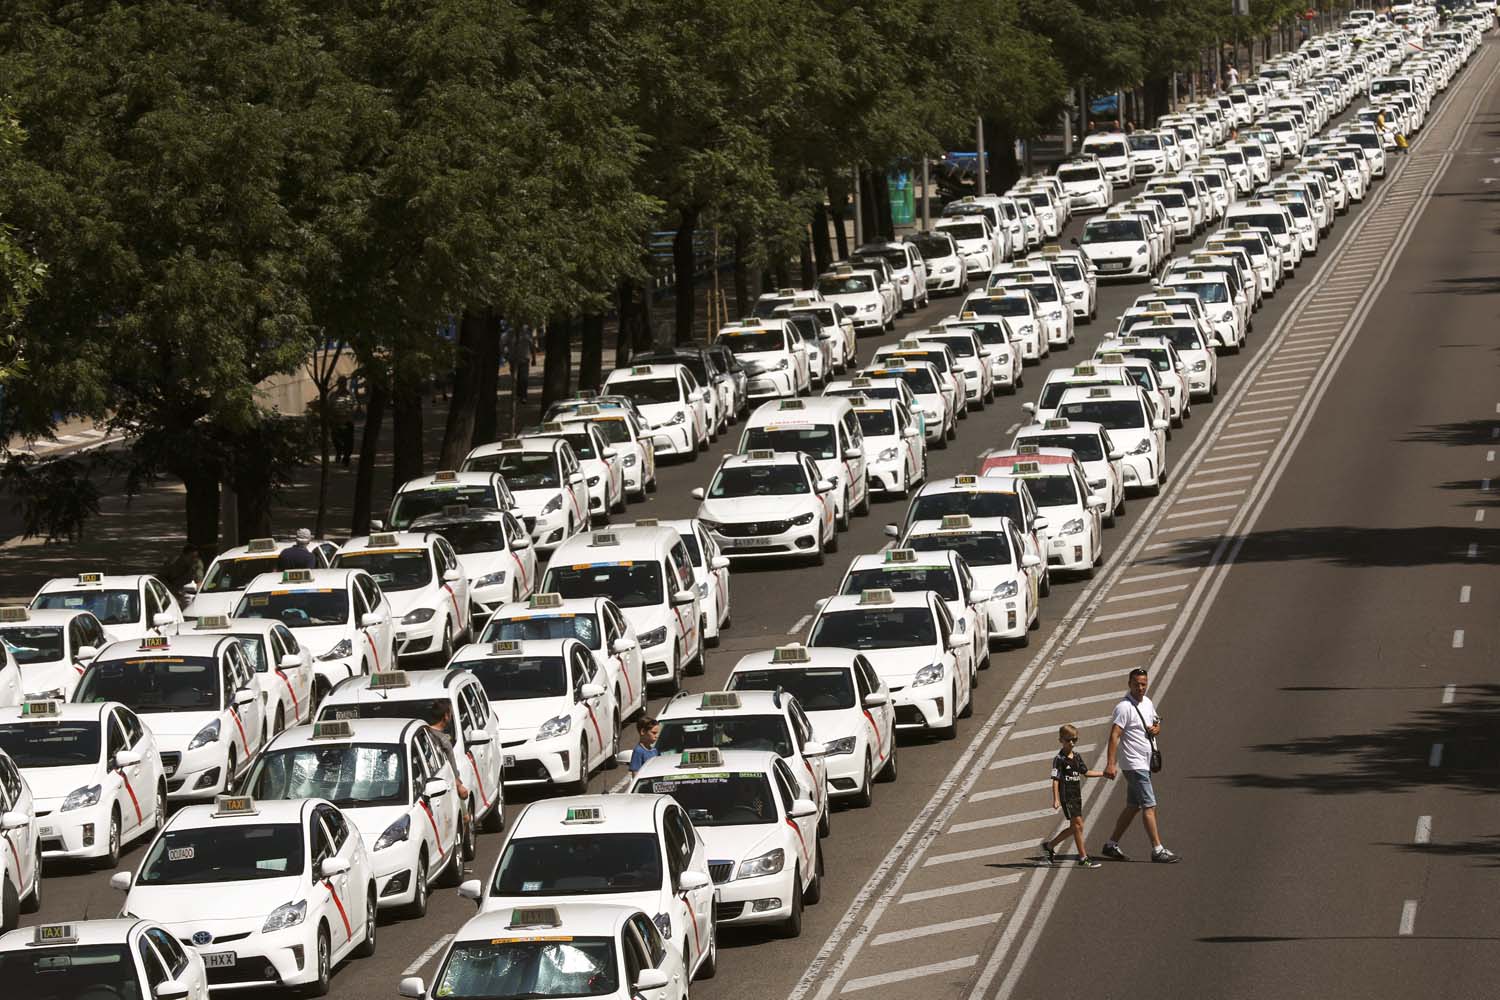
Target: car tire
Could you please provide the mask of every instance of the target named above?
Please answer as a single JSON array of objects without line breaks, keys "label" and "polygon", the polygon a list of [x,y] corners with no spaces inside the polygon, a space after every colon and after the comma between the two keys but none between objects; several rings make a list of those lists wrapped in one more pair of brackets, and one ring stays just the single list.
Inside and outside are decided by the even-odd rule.
[{"label": "car tire", "polygon": [[883,783],[894,782],[898,777],[898,764],[897,759],[898,747],[893,734],[890,751],[885,764],[876,776],[876,781]]},{"label": "car tire", "polygon": [[159,832],[164,826],[167,820],[167,811],[168,803],[166,786],[164,782],[158,784],[155,802],[155,824],[152,832]]},{"label": "car tire", "polygon": [[[716,914],[711,913],[709,933],[709,948],[693,979],[698,981],[714,979],[717,971],[717,959],[718,951]],[[686,997],[686,989],[683,996]]]},{"label": "car tire", "polygon": [[848,800],[852,808],[863,809],[869,808],[873,803],[873,782],[872,765],[868,750],[865,756],[862,782],[856,794]]},{"label": "car tire", "polygon": [[702,633],[700,630],[700,642],[698,651],[693,660],[688,663],[685,668],[685,673],[690,676],[702,676],[706,671],[706,666],[704,650],[704,645],[702,639]]},{"label": "car tire", "polygon": [[842,513],[836,513],[835,522],[835,532],[847,531],[850,525],[851,507],[851,500],[849,492],[846,490],[843,495]]},{"label": "car tire", "polygon": [[377,941],[377,925],[378,927],[376,896],[373,887],[367,890],[366,921],[366,931],[364,937],[353,953],[355,957],[364,958],[373,957],[376,951]]},{"label": "car tire", "polygon": [[840,542],[836,524],[834,528],[830,533],[829,537],[823,551],[830,554],[838,552]]},{"label": "car tire", "polygon": [[824,853],[819,843],[815,848],[815,869],[813,878],[803,892],[803,901],[805,905],[815,905],[821,901],[822,883],[825,871]]},{"label": "car tire", "polygon": [[110,824],[106,844],[106,852],[97,860],[96,867],[102,869],[110,869],[118,867],[121,853],[121,821],[118,809],[118,807],[111,810]]},{"label": "car tire", "polygon": [[428,870],[428,862],[425,847],[420,851],[417,867],[413,875],[413,900],[403,908],[403,915],[409,918],[419,919],[425,916],[427,912],[429,895],[427,882]]},{"label": "car tire", "polygon": [[854,509],[854,513],[859,516],[866,516],[870,513],[871,495],[868,476],[865,477],[864,492],[861,501]]},{"label": "car tire", "polygon": [[19,922],[19,901],[16,888],[12,884],[6,875],[2,880],[4,888],[0,888],[0,932],[7,932],[15,929]]},{"label": "car tire", "polygon": [[503,803],[497,800],[491,809],[480,822],[480,831],[486,833],[494,833],[501,832],[504,828],[504,816]]},{"label": "car tire", "polygon": [[40,839],[34,843],[34,866],[32,891],[20,902],[19,911],[28,914],[35,913],[41,910],[43,901],[43,863]]},{"label": "car tire", "polygon": [[331,986],[331,951],[327,928],[319,927],[316,946],[317,978],[302,988],[302,995],[312,997],[326,996]]},{"label": "car tire", "polygon": [[956,738],[957,732],[957,686],[955,682],[950,691],[951,719],[950,725],[936,728],[935,734],[939,741],[950,741]]},{"label": "car tire", "polygon": [[278,702],[274,723],[273,735],[278,735],[285,730],[285,706]]},{"label": "car tire", "polygon": [[802,930],[803,894],[801,890],[800,863],[794,869],[794,876],[792,898],[792,911],[780,929],[780,937],[787,939],[792,939],[800,937]]},{"label": "car tire", "polygon": [[1044,568],[1041,582],[1038,589],[1039,596],[1044,597],[1050,596],[1051,591],[1050,570]]}]

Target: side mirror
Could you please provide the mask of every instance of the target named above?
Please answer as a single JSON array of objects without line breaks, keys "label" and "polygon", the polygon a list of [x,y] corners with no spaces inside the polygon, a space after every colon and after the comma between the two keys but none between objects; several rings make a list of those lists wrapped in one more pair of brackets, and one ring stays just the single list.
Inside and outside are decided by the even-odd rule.
[{"label": "side mirror", "polygon": [[637,641],[628,637],[621,637],[613,642],[611,646],[611,652],[617,655],[623,655],[637,648]]},{"label": "side mirror", "polygon": [[0,831],[10,831],[23,828],[30,822],[30,817],[24,812],[17,810],[13,810],[0,814]]},{"label": "side mirror", "polygon": [[182,591],[187,594],[195,594],[198,590],[198,584],[194,581],[189,580],[182,585]]},{"label": "side mirror", "polygon": [[384,624],[387,620],[386,616],[375,612],[365,614],[361,619],[360,624],[362,628],[373,628]]},{"label": "side mirror", "polygon": [[373,519],[370,522],[370,531],[382,531],[385,527],[385,523],[383,520]]},{"label": "side mirror", "polygon": [[844,451],[843,456],[845,460],[857,460],[864,457],[864,452],[858,448],[849,448]]},{"label": "side mirror", "polygon": [[1022,411],[1035,418],[1037,408],[1036,403],[1027,402],[1022,404]]},{"label": "side mirror", "polygon": [[585,700],[601,697],[604,693],[604,688],[600,685],[596,683],[585,683],[580,687],[579,692],[580,697]]},{"label": "side mirror", "polygon": [[710,569],[716,571],[730,568],[731,563],[728,557],[721,555],[713,557],[709,564]]},{"label": "side mirror", "polygon": [[152,993],[157,1000],[185,1000],[190,994],[187,984],[178,979],[169,979],[158,984]]},{"label": "side mirror", "polygon": [[949,649],[957,650],[962,648],[969,644],[969,639],[961,633],[956,632],[949,635],[947,644]]},{"label": "side mirror", "polygon": [[98,653],[97,647],[90,645],[85,645],[78,648],[75,652],[75,660],[82,661],[92,660]]},{"label": "side mirror", "polygon": [[510,549],[517,551],[528,549],[532,547],[532,539],[527,535],[522,535],[513,539],[510,543]]},{"label": "side mirror", "polygon": [[1168,429],[1169,425],[1168,421],[1159,418],[1154,420],[1152,425],[1154,430],[1164,430]]},{"label": "side mirror", "polygon": [[113,765],[114,769],[119,769],[140,764],[142,758],[138,752],[130,750],[120,750],[114,756]]},{"label": "side mirror", "polygon": [[465,732],[464,737],[466,746],[471,747],[486,745],[491,742],[491,738],[489,734],[483,730],[477,729],[470,729]]},{"label": "side mirror", "polygon": [[993,598],[994,594],[993,589],[989,588],[973,587],[969,593],[969,603],[974,604],[985,602]]},{"label": "side mirror", "polygon": [[852,305],[842,305],[840,311],[845,316],[852,317],[857,314],[857,308]]},{"label": "side mirror", "polygon": [[132,872],[127,871],[120,871],[113,874],[109,880],[109,884],[111,888],[121,892],[128,892],[131,887],[133,880]]},{"label": "side mirror", "polygon": [[1079,242],[1076,237],[1071,237],[1069,243],[1074,246],[1079,246]]},{"label": "side mirror", "polygon": [[880,692],[872,692],[863,698],[862,703],[865,708],[874,708],[882,706],[888,703],[889,699],[888,693]]},{"label": "side mirror", "polygon": [[584,475],[580,472],[574,472],[569,475],[567,481],[571,485],[580,485],[584,483],[585,479]]},{"label": "side mirror", "polygon": [[671,596],[671,605],[674,607],[689,605],[695,600],[695,594],[689,590],[681,590],[674,592]]},{"label": "side mirror", "polygon": [[706,496],[706,490],[701,487],[690,490],[690,498],[700,501],[704,500]]},{"label": "side mirror", "polygon": [[457,569],[451,568],[444,571],[443,576],[443,580],[450,583],[455,582],[463,578],[462,573]]},{"label": "side mirror", "polygon": [[836,487],[832,480],[825,479],[818,479],[815,484],[815,489],[818,494],[825,494],[830,492]]},{"label": "side mirror", "polygon": [[1095,493],[1091,493],[1088,497],[1088,505],[1092,509],[1101,511],[1107,508],[1107,498],[1101,494]]},{"label": "side mirror", "polygon": [[814,610],[821,610],[828,602],[832,598],[826,597],[816,599],[813,603]]},{"label": "side mirror", "polygon": [[708,875],[700,871],[689,869],[682,872],[678,879],[678,888],[682,891],[692,891],[710,885],[711,881]]},{"label": "side mirror", "polygon": [[1124,455],[1123,451],[1119,449],[1111,449],[1108,454],[1108,459],[1112,461],[1117,461],[1123,459]]},{"label": "side mirror", "polygon": [[1042,565],[1042,561],[1040,557],[1034,554],[1027,553],[1023,555],[1020,561],[1020,565],[1026,569],[1033,569]]},{"label": "side mirror", "polygon": [[828,752],[827,746],[815,740],[805,743],[802,748],[801,754],[804,758],[813,759],[826,756]]},{"label": "side mirror", "polygon": [[606,448],[601,453],[602,457],[607,460],[612,460],[618,457],[618,451],[613,448]]},{"label": "side mirror", "polygon": [[1044,516],[1039,516],[1034,519],[1033,528],[1037,531],[1046,531],[1050,526],[1050,520]]},{"label": "side mirror", "polygon": [[480,903],[483,897],[483,890],[482,883],[477,879],[472,879],[462,882],[458,888],[458,895],[463,898]]},{"label": "side mirror", "polygon": [[157,629],[164,628],[177,623],[177,619],[169,613],[159,613],[152,616],[152,627]]},{"label": "side mirror", "polygon": [[888,524],[883,527],[883,532],[886,537],[895,538],[899,539],[900,535],[899,525],[894,524]]},{"label": "side mirror", "polygon": [[322,861],[319,867],[319,877],[324,878],[329,878],[346,873],[350,870],[350,864],[347,860],[337,857],[329,857]]},{"label": "side mirror", "polygon": [[257,693],[247,688],[242,688],[236,691],[233,699],[236,706],[244,706],[252,704],[257,700]]},{"label": "side mirror", "polygon": [[818,808],[816,804],[813,800],[805,798],[799,798],[794,800],[791,808],[788,814],[793,818],[800,818],[814,815],[818,812]]},{"label": "side mirror", "polygon": [[633,750],[621,750],[614,755],[615,763],[628,766],[631,762],[633,757]]},{"label": "side mirror", "polygon": [[407,977],[400,980],[398,988],[398,995],[409,1000],[422,1000],[426,995],[425,981],[420,977]]},{"label": "side mirror", "polygon": [[298,668],[302,665],[302,661],[300,657],[294,654],[287,654],[281,658],[279,665],[280,669],[285,670]]},{"label": "side mirror", "polygon": [[428,779],[423,786],[422,793],[423,797],[428,799],[439,798],[447,794],[450,790],[449,784],[446,780],[438,778]]},{"label": "side mirror", "polygon": [[644,991],[665,988],[669,982],[668,976],[658,968],[644,968],[637,976],[634,986],[635,991]]}]

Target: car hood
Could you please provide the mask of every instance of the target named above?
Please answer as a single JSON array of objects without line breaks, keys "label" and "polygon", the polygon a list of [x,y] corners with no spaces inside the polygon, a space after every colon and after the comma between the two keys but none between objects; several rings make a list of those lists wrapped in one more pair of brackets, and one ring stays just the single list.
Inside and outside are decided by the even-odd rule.
[{"label": "car hood", "polygon": [[891,649],[862,651],[865,657],[890,688],[904,688],[921,668],[940,659],[940,652],[934,647],[899,647]]},{"label": "car hood", "polygon": [[839,305],[861,305],[882,302],[882,297],[878,289],[867,292],[858,292],[836,293],[829,295],[825,295],[825,299]]},{"label": "car hood", "polygon": [[80,669],[65,661],[52,661],[54,662],[29,664],[20,666],[22,694],[39,693],[61,688],[65,699],[71,694],[81,676]]},{"label": "car hood", "polygon": [[414,609],[425,608],[441,609],[448,596],[446,592],[436,587],[430,585],[404,591],[385,590],[384,592],[391,606],[392,617],[399,625],[399,619]]},{"label": "car hood", "polygon": [[306,884],[304,875],[277,878],[213,883],[210,891],[202,884],[133,887],[127,895],[124,909],[138,916],[159,921],[176,931],[179,938],[189,938],[202,922],[236,921],[267,916],[280,905],[300,897]]},{"label": "car hood", "polygon": [[243,594],[242,590],[196,594],[185,606],[183,612],[185,617],[194,618],[217,614],[232,615]]},{"label": "car hood", "polygon": [[[642,415],[653,428],[670,420],[681,410],[685,408],[685,403],[678,401],[670,402],[637,404],[637,408]],[[518,504],[520,495],[521,494],[517,493]]]},{"label": "car hood", "polygon": [[738,523],[767,520],[779,520],[791,518],[814,508],[814,501],[811,496],[799,495],[782,495],[778,496],[712,499],[701,502],[697,516],[721,523]]},{"label": "car hood", "polygon": [[[307,648],[314,660],[329,651],[342,640],[355,638],[355,630],[349,624],[339,625],[309,626],[292,630],[299,644]],[[357,647],[351,654],[358,654]]]},{"label": "car hood", "polygon": [[1150,242],[1149,236],[1143,236],[1139,239],[1134,239],[1126,241],[1092,242],[1080,245],[1083,252],[1090,257],[1101,256],[1134,256],[1136,247]]},{"label": "car hood", "polygon": [[523,516],[538,516],[542,508],[549,502],[561,494],[561,490],[557,488],[539,488],[541,489],[519,490],[513,491],[517,512]]},{"label": "car hood", "polygon": [[[180,750],[185,748],[186,743],[206,725],[218,718],[219,713],[215,711],[167,711],[169,712],[140,713],[141,720],[152,732],[163,751]],[[221,740],[230,734],[223,732],[221,727]]]},{"label": "car hood", "polygon": [[408,807],[403,805],[388,805],[363,807],[353,806],[344,807],[342,812],[358,829],[366,845],[373,851],[374,845],[382,833],[394,822],[407,812]]},{"label": "car hood", "polygon": [[48,800],[60,800],[74,790],[100,783],[100,765],[96,763],[60,767],[28,768],[25,772],[26,781],[39,807]]},{"label": "car hood", "polygon": [[557,716],[569,714],[572,704],[571,696],[561,696],[509,701],[494,701],[490,703],[500,726],[502,742],[532,738],[541,724]]},{"label": "car hood", "polygon": [[472,583],[487,574],[512,568],[511,554],[504,550],[493,550],[458,554],[460,566],[467,579]]},{"label": "car hood", "polygon": [[711,864],[717,861],[732,861],[736,862],[763,854],[775,848],[780,841],[780,826],[775,823],[729,826],[698,826],[694,828],[704,840],[705,859]]}]

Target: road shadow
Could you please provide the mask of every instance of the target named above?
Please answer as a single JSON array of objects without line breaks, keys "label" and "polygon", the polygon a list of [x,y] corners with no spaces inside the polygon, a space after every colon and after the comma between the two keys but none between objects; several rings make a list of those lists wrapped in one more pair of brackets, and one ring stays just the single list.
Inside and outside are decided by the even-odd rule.
[{"label": "road shadow", "polygon": [[[1500,559],[1500,532],[1469,526],[1456,527],[1434,526],[1395,528],[1335,526],[1264,530],[1242,535],[1238,540],[1243,543],[1235,556],[1234,563],[1313,561],[1348,567],[1406,567],[1474,562],[1492,563]],[[1193,566],[1203,564],[1204,544],[1185,542],[1139,565]],[[1479,489],[1479,482],[1452,484],[1451,488]],[[1473,556],[1469,555],[1470,544],[1478,546]]]},{"label": "road shadow", "polygon": [[[1418,294],[1431,295],[1483,295],[1500,294],[1500,275],[1441,279],[1431,283],[1429,287],[1423,290]],[[1466,200],[1477,200],[1481,201],[1494,200],[1494,194],[1483,197],[1470,197]],[[1448,197],[1472,195],[1471,191],[1449,194]]]},{"label": "road shadow", "polygon": [[1404,442],[1436,444],[1451,446],[1476,446],[1488,444],[1495,440],[1492,433],[1497,424],[1494,419],[1485,419],[1424,425],[1399,439]]},{"label": "road shadow", "polygon": [[1402,843],[1382,845],[1396,848],[1408,853],[1415,854],[1457,858],[1470,858],[1486,862],[1479,867],[1492,868],[1500,868],[1500,835],[1490,835],[1462,841],[1436,842],[1425,844]]}]

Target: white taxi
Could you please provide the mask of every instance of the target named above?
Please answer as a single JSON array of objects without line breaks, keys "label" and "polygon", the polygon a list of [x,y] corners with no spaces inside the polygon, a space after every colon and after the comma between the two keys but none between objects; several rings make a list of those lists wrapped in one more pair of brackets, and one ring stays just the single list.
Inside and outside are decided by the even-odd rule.
[{"label": "white taxi", "polygon": [[676,530],[681,537],[692,567],[697,594],[702,605],[705,622],[704,629],[704,641],[709,648],[719,647],[721,631],[731,624],[730,589],[730,562],[699,519],[688,518],[662,521],[655,519],[638,519],[634,524],[639,527],[648,527],[660,524]]},{"label": "white taxi", "polygon": [[228,789],[262,749],[266,740],[266,723],[260,681],[237,640],[227,635],[206,634],[160,637],[110,644],[90,663],[73,694],[74,703],[119,702],[142,717],[155,738],[166,776],[168,797],[175,801],[204,801]]},{"label": "white taxi", "polygon": [[912,486],[925,478],[927,465],[926,444],[920,421],[901,400],[852,395],[847,397],[860,427],[869,486],[872,492],[904,497]]},{"label": "white taxi", "polygon": [[1217,353],[1200,327],[1191,317],[1174,315],[1164,310],[1154,310],[1133,316],[1122,317],[1122,326],[1126,326],[1128,335],[1160,339],[1171,344],[1183,362],[1189,399],[1193,401],[1209,401],[1217,396]]},{"label": "white taxi", "polygon": [[590,651],[575,639],[552,640],[503,640],[466,646],[455,656],[453,667],[467,671],[479,680],[499,721],[499,744],[502,752],[503,780],[510,786],[548,784],[576,793],[584,792],[595,769],[614,766],[621,719],[606,672],[595,661]]},{"label": "white taxi", "polygon": [[592,424],[600,433],[607,445],[618,453],[623,475],[625,491],[630,499],[644,499],[648,492],[654,491],[656,482],[655,451],[651,434],[644,423],[633,413],[622,408],[610,407],[593,402],[584,402],[565,414],[560,414],[556,419],[566,427],[582,423]]},{"label": "white taxi", "polygon": [[181,626],[184,616],[175,596],[161,581],[150,575],[108,575],[98,572],[82,572],[75,578],[60,578],[48,580],[29,603],[33,610],[89,611],[104,628],[106,637],[111,641],[138,640],[148,635],[175,634]]},{"label": "white taxi", "polygon": [[451,545],[440,533],[382,532],[352,538],[341,547],[335,561],[336,568],[360,570],[370,575],[386,596],[398,629],[394,637],[397,660],[433,658],[446,663],[455,648],[471,634],[471,610],[466,576]]},{"label": "white taxi", "polygon": [[[961,321],[972,318],[999,317],[1004,321],[1014,343],[1019,347],[1023,363],[1036,363],[1050,354],[1051,347],[1047,335],[1046,322],[1039,304],[1028,289],[1015,287],[1007,289],[984,290],[973,293],[965,300],[959,315]],[[1020,385],[1018,376],[1015,384]]]},{"label": "white taxi", "polygon": [[1072,309],[1068,302],[1068,296],[1061,282],[1050,273],[1044,276],[1030,273],[1018,273],[996,278],[990,288],[991,292],[1003,293],[1019,290],[1029,291],[1036,303],[1043,331],[1050,347],[1055,348],[1065,348],[1075,342],[1075,321]]},{"label": "white taxi", "polygon": [[0,837],[7,849],[0,856],[0,885],[5,889],[0,898],[0,931],[13,930],[17,925],[19,912],[35,912],[42,907],[42,864],[41,841],[35,806],[29,786],[8,754],[0,749]]},{"label": "white taxi", "polygon": [[1098,273],[1099,280],[1149,280],[1156,270],[1159,262],[1144,220],[1134,215],[1107,215],[1089,219],[1077,243]]},{"label": "white taxi", "polygon": [[800,336],[785,317],[764,319],[747,319],[719,330],[715,344],[727,347],[748,374],[747,395],[749,400],[798,396],[811,391],[811,373],[808,367],[806,353],[800,349]]},{"label": "white taxi", "polygon": [[1108,501],[1103,524],[1111,527],[1115,517],[1125,511],[1125,496],[1121,464],[1124,453],[1115,446],[1103,425],[1085,421],[1071,421],[1066,418],[1052,418],[1042,423],[1019,428],[1011,445],[1012,449],[1025,446],[1068,449],[1082,465],[1091,492],[1100,494]]},{"label": "white taxi", "polygon": [[523,521],[539,553],[547,553],[578,532],[586,530],[590,522],[586,479],[570,444],[557,438],[507,438],[498,442],[479,446],[470,451],[463,461],[464,470],[488,470],[501,473],[516,499],[513,513]]},{"label": "white taxi", "polygon": [[974,590],[990,594],[983,603],[990,647],[1006,642],[1022,646],[1027,644],[1029,631],[1039,627],[1039,576],[1043,560],[1027,551],[1026,541],[1013,521],[1006,517],[971,517],[966,514],[950,514],[935,520],[920,520],[912,523],[899,545],[919,553],[933,553],[935,558],[951,553],[962,558],[972,577]]},{"label": "white taxi", "polygon": [[1041,423],[1055,416],[1057,407],[1064,393],[1072,388],[1083,386],[1131,384],[1131,379],[1122,366],[1102,366],[1091,360],[1077,364],[1070,368],[1058,368],[1049,372],[1036,402],[1022,404],[1023,412],[1029,414],[1033,423]]},{"label": "white taxi", "polygon": [[873,782],[894,781],[898,772],[894,714],[889,690],[861,653],[834,648],[812,649],[797,642],[743,656],[732,670],[725,689],[732,692],[785,690],[794,696],[814,727],[816,739],[826,748],[825,762],[830,796],[864,809],[873,803]]},{"label": "white taxi", "polygon": [[783,937],[800,937],[804,904],[814,904],[821,898],[823,859],[817,831],[818,805],[802,793],[785,761],[770,751],[705,748],[654,757],[637,773],[631,791],[640,794],[669,795],[687,812],[705,846],[709,872],[717,886],[716,924],[729,926],[777,924]]},{"label": "white taxi", "polygon": [[969,649],[972,637],[954,632],[953,620],[940,596],[928,591],[897,594],[887,588],[833,597],[820,608],[810,630],[807,646],[852,649],[863,653],[891,691],[897,728],[933,731],[941,740],[955,737],[958,719],[972,714],[972,680],[959,663],[959,651]]},{"label": "white taxi", "polygon": [[690,371],[682,364],[646,364],[614,369],[607,378],[604,389],[606,393],[621,395],[631,400],[649,425],[653,447],[656,455],[675,455],[694,461],[698,452],[707,449],[710,430],[704,393],[711,391],[699,386]]},{"label": "white taxi", "polygon": [[344,678],[395,666],[393,610],[388,599],[369,574],[361,570],[331,568],[318,570],[298,569],[263,574],[250,583],[232,617],[243,619],[271,619],[285,625],[313,657],[315,676],[314,702]]},{"label": "white taxi", "polygon": [[1168,414],[1173,427],[1181,427],[1191,416],[1191,403],[1187,377],[1187,365],[1170,341],[1160,337],[1127,335],[1119,338],[1106,338],[1096,349],[1096,359],[1101,365],[1123,364],[1130,370],[1143,364],[1151,369],[1150,377],[1133,372],[1136,383],[1146,387],[1153,380],[1164,393],[1162,411]]},{"label": "white taxi", "polygon": [[475,900],[484,913],[510,913],[515,908],[583,903],[613,903],[635,907],[648,914],[670,949],[683,956],[689,978],[711,978],[717,967],[716,890],[709,874],[704,843],[684,809],[668,795],[577,795],[539,801],[526,806],[511,826],[487,885],[473,879],[460,886],[460,895]]},{"label": "white taxi", "polygon": [[66,704],[49,700],[23,702],[19,707],[0,710],[0,746],[19,769],[32,793],[41,857],[49,859],[89,859],[113,868],[124,845],[155,831],[167,818],[167,785],[155,737],[128,708],[118,703]]},{"label": "white taxi", "polygon": [[377,895],[368,855],[360,833],[338,808],[320,799],[260,802],[246,796],[220,795],[212,804],[191,806],[175,813],[150,847],[136,874],[116,872],[110,885],[126,894],[122,915],[160,922],[179,940],[190,943],[202,958],[211,988],[300,987],[307,996],[328,993],[333,967],[349,957],[375,954]]},{"label": "white taxi", "polygon": [[981,344],[981,355],[989,367],[993,391],[1011,394],[1023,383],[1024,355],[1020,340],[1011,333],[1011,326],[1003,316],[965,312],[955,316],[945,317],[932,331],[936,332],[957,331],[971,331]]},{"label": "white taxi", "polygon": [[944,450],[957,435],[956,424],[958,417],[951,403],[952,393],[937,369],[927,361],[910,361],[904,357],[889,357],[882,362],[865,368],[860,374],[873,381],[894,378],[904,381],[912,393],[916,412],[921,418],[927,443],[934,449]]},{"label": "white taxi", "polygon": [[14,931],[0,938],[0,963],[8,988],[18,996],[44,1000],[73,1000],[77,998],[152,998],[156,1000],[208,1000],[209,990],[204,964],[193,948],[185,948],[160,924],[129,917],[43,924]]},{"label": "white taxi", "polygon": [[707,488],[695,488],[690,495],[701,502],[696,516],[729,558],[805,557],[811,556],[816,565],[822,563],[825,552],[835,551],[838,544],[834,494],[836,483],[822,477],[810,458],[802,453],[757,450],[724,458]]},{"label": "white taxi", "polygon": [[1146,391],[1133,384],[1129,386],[1103,386],[1070,388],[1063,395],[1057,410],[1058,416],[1074,421],[1083,421],[1101,424],[1109,431],[1111,439],[1123,453],[1122,462],[1123,483],[1127,490],[1138,489],[1154,496],[1167,479],[1165,434],[1170,422],[1158,414]]},{"label": "white taxi", "polygon": [[365,843],[378,908],[399,908],[412,918],[426,915],[430,888],[435,884],[457,885],[473,844],[464,837],[463,804],[459,801],[454,764],[424,722],[406,718],[327,719],[284,733],[272,742],[243,783],[242,791],[263,806],[274,801],[325,800],[337,807]]},{"label": "white taxi", "polygon": [[892,328],[897,315],[899,299],[893,287],[882,288],[880,274],[848,264],[840,264],[818,277],[816,287],[824,299],[834,304],[853,321],[856,330],[886,331]]},{"label": "white taxi", "polygon": [[1050,578],[1045,569],[1044,531],[1048,528],[1046,518],[1040,515],[1025,483],[1007,479],[965,474],[950,478],[934,480],[924,485],[908,507],[902,525],[888,524],[884,530],[888,538],[900,538],[918,520],[938,520],[950,514],[966,514],[973,518],[1008,517],[1014,522],[1025,540],[1028,552],[1038,557],[1042,564],[1037,574],[1041,596],[1050,594]]},{"label": "white taxi", "polygon": [[650,915],[635,907],[592,902],[554,904],[543,899],[542,904],[483,914],[472,918],[453,935],[447,935],[431,988],[419,977],[402,978],[397,994],[410,1000],[448,1000],[460,997],[588,997],[600,1000],[636,1000],[647,995],[657,1000],[688,1000],[688,976],[680,953],[667,946]]},{"label": "white taxi", "polygon": [[311,652],[299,643],[286,626],[268,619],[232,619],[225,615],[202,615],[195,624],[195,634],[223,633],[239,640],[242,652],[259,677],[264,718],[269,725],[268,735],[274,736],[291,726],[299,725],[311,718],[317,693]]},{"label": "white taxi", "polygon": [[594,520],[607,522],[611,513],[622,513],[627,505],[623,466],[620,454],[607,444],[599,430],[588,422],[543,422],[536,430],[523,433],[522,439],[547,438],[559,438],[567,441],[572,447],[586,480],[589,514]]},{"label": "white taxi", "polygon": [[888,367],[926,363],[931,365],[938,375],[949,408],[957,419],[967,419],[969,406],[964,374],[953,354],[945,344],[923,342],[912,337],[905,337],[895,342],[877,347],[870,364]]},{"label": "white taxi", "polygon": [[537,555],[530,533],[513,513],[453,506],[441,513],[420,517],[410,525],[414,533],[438,535],[445,539],[455,554],[467,584],[470,609],[471,631],[501,604],[524,599],[532,592],[538,577]]},{"label": "white taxi", "polygon": [[499,607],[477,640],[480,646],[500,640],[555,640],[575,638],[588,648],[599,667],[608,673],[615,703],[619,707],[622,719],[629,719],[644,711],[647,703],[646,678],[642,652],[634,628],[615,603],[607,597],[564,598],[557,593],[536,593],[524,602]]},{"label": "white taxi", "polygon": [[963,378],[965,394],[969,405],[978,410],[994,400],[995,388],[990,352],[986,350],[976,334],[970,329],[945,325],[915,332],[914,339],[919,343],[941,344],[947,347]]},{"label": "white taxi", "polygon": [[[190,620],[204,615],[231,614],[245,586],[260,573],[277,571],[280,552],[297,542],[272,538],[256,538],[244,545],[230,548],[219,554],[209,565],[200,584],[189,581],[183,589],[192,595],[183,609],[184,617]],[[309,546],[318,567],[328,567],[337,550],[336,544],[328,541],[318,541]]]},{"label": "white taxi", "polygon": [[443,470],[405,482],[396,492],[385,521],[371,521],[372,530],[407,530],[415,519],[460,505],[483,510],[513,510],[516,502],[506,479],[487,466],[476,466],[462,471]]},{"label": "white taxi", "polygon": [[819,337],[827,346],[833,369],[841,373],[857,361],[857,335],[854,322],[835,304],[823,300],[821,296],[799,295],[791,303],[777,307],[775,317],[811,316],[819,325]]},{"label": "white taxi", "polygon": [[[0,641],[19,669],[19,685],[22,698],[37,700],[65,699],[70,695],[86,665],[109,640],[97,619],[86,610],[32,610],[23,605],[0,606]],[[0,690],[8,685],[9,662],[0,665]],[[8,693],[0,693],[0,703],[17,704],[20,698],[12,699]]]},{"label": "white taxi", "polygon": [[976,588],[971,574],[960,556],[950,551],[931,551],[921,554],[911,548],[893,547],[855,557],[835,593],[845,595],[858,595],[868,590],[888,589],[898,593],[933,591],[944,601],[954,621],[953,631],[967,638],[967,647],[955,649],[961,675],[968,677],[971,686],[978,686],[975,671],[989,668],[987,605],[990,594]]},{"label": "white taxi", "polygon": [[747,418],[738,451],[743,454],[753,451],[797,452],[811,458],[820,477],[836,485],[831,494],[837,526],[841,530],[847,530],[852,515],[869,513],[870,491],[862,434],[849,402],[840,396],[824,396],[818,398],[781,400],[764,403]]},{"label": "white taxi", "polygon": [[1048,563],[1057,569],[1091,576],[1103,559],[1102,515],[1107,505],[1107,498],[1091,491],[1082,467],[1071,450],[1023,445],[1016,448],[993,452],[985,456],[982,469],[985,475],[1008,476],[1026,480],[1029,491],[1049,525],[1046,533]]}]

